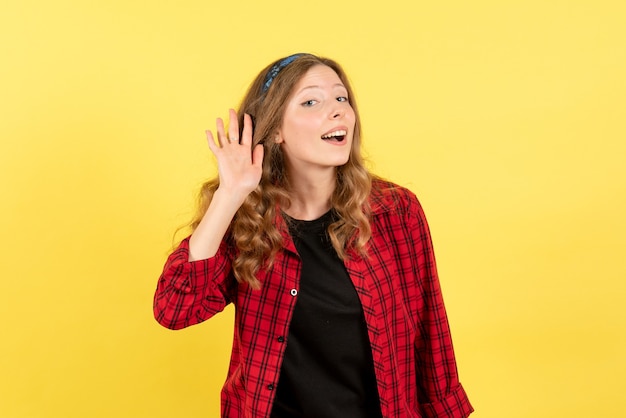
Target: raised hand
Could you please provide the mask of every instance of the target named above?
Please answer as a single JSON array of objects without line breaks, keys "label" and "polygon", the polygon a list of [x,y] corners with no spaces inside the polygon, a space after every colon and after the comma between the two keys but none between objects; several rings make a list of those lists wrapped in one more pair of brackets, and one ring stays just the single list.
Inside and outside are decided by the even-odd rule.
[{"label": "raised hand", "polygon": [[236,111],[229,109],[229,125],[228,134],[225,133],[224,122],[220,117],[216,120],[217,133],[217,144],[211,130],[206,131],[208,146],[216,157],[218,165],[218,171],[220,183],[219,189],[243,200],[251,192],[256,188],[260,181],[262,171],[263,147],[260,143],[252,149],[252,135],[253,129],[251,117],[247,114],[244,115],[244,125],[241,138],[239,138],[239,128]]},{"label": "raised hand", "polygon": [[253,128],[251,118],[248,114],[244,115],[244,125],[241,138],[238,137],[239,129],[236,112],[231,108],[229,112],[230,125],[226,136],[223,119],[217,119],[217,144],[211,131],[206,131],[208,146],[217,158],[219,179],[220,183],[212,198],[208,208],[189,240],[189,261],[212,258],[216,253],[233,217],[245,199],[259,184],[262,172],[263,146],[259,144],[252,149],[252,134]]}]

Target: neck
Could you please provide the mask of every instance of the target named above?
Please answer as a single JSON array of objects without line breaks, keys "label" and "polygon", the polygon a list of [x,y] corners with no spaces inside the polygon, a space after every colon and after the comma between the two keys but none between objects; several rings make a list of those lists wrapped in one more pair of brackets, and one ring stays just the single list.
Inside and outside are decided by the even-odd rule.
[{"label": "neck", "polygon": [[293,176],[290,180],[291,185],[290,192],[291,205],[284,209],[285,213],[294,219],[307,220],[316,220],[331,209],[330,199],[336,187],[336,172],[333,170],[331,175],[320,175],[316,176],[310,175],[305,177],[301,176]]}]

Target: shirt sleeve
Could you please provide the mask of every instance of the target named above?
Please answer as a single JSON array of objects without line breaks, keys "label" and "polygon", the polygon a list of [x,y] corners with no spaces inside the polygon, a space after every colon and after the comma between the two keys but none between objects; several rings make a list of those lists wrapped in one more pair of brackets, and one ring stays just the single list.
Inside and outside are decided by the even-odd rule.
[{"label": "shirt sleeve", "polygon": [[457,368],[449,326],[437,272],[431,236],[424,212],[417,199],[411,201],[416,205],[408,212],[412,214],[408,222],[411,226],[414,242],[418,251],[417,258],[418,287],[422,296],[419,325],[420,329],[415,342],[415,347],[419,400],[424,416],[432,418],[464,418],[470,415],[473,409],[465,392],[459,381]]},{"label": "shirt sleeve", "polygon": [[181,329],[201,322],[208,319],[225,308],[230,302],[229,292],[236,283],[231,271],[230,259],[227,255],[226,245],[223,241],[215,256],[206,260],[189,261],[189,238],[185,238],[169,256],[157,284],[153,304],[154,315],[156,320],[166,328],[175,329]]}]

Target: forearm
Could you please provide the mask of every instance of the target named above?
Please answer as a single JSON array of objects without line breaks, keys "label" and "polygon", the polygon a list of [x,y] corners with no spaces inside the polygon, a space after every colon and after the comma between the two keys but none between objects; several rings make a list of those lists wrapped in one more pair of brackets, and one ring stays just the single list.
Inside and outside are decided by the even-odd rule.
[{"label": "forearm", "polygon": [[224,237],[235,214],[243,202],[245,198],[235,193],[226,192],[218,188],[215,193],[208,208],[201,221],[191,236],[189,242],[189,261],[193,261],[207,259],[215,256]]}]

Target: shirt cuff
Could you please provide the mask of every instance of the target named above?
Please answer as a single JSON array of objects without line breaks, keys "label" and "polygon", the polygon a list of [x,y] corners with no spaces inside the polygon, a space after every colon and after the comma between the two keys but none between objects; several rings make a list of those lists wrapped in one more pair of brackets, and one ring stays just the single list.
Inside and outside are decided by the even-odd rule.
[{"label": "shirt cuff", "polygon": [[450,418],[467,418],[474,410],[470,403],[468,398],[462,386],[459,384],[451,393],[444,398],[432,403],[424,404],[421,405],[426,417],[433,418],[439,418],[443,417]]},{"label": "shirt cuff", "polygon": [[226,268],[226,259],[225,255],[226,251],[224,243],[221,244],[216,254],[211,258],[192,261],[188,261],[189,253],[189,238],[185,238],[180,244],[170,257],[170,262],[167,271],[172,286],[179,291],[185,293],[196,293],[204,289],[211,284],[215,284],[214,280],[209,280],[210,276],[214,277],[216,274],[210,275],[209,272],[223,272]]}]

